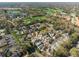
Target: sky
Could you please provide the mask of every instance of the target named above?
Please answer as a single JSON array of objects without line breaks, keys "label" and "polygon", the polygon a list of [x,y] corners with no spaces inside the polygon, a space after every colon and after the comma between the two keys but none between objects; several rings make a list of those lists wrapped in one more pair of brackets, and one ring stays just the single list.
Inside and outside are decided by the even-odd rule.
[{"label": "sky", "polygon": [[79,0],[0,0],[0,2],[79,2]]}]

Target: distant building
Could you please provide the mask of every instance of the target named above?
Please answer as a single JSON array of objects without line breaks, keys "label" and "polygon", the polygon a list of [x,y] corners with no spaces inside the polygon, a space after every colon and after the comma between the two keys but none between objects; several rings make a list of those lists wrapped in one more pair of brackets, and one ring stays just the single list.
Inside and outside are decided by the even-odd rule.
[{"label": "distant building", "polygon": [[13,10],[8,10],[6,14],[6,18],[14,19],[15,18],[22,18],[28,15],[25,13],[19,12],[21,11]]}]

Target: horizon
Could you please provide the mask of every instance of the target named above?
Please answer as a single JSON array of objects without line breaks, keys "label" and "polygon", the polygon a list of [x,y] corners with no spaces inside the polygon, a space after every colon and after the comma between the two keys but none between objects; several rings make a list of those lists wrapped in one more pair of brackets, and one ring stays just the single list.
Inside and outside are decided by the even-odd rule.
[{"label": "horizon", "polygon": [[29,6],[30,7],[51,7],[56,6],[57,7],[70,6],[79,6],[79,2],[0,2],[0,8],[4,7],[3,8],[9,7],[10,8],[14,8],[25,7]]}]

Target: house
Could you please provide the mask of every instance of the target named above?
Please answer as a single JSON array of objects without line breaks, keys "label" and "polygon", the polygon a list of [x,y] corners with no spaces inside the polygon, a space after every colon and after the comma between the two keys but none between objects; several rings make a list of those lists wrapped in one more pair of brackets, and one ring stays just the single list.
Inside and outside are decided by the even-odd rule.
[{"label": "house", "polygon": [[27,16],[27,13],[23,13],[19,11],[13,10],[8,10],[6,14],[6,18],[14,19],[15,18],[22,18]]},{"label": "house", "polygon": [[43,43],[41,40],[37,40],[36,39],[35,44],[38,48],[39,49],[42,51],[43,51],[44,44]]},{"label": "house", "polygon": [[69,16],[63,16],[63,19],[70,21],[71,17]]},{"label": "house", "polygon": [[79,28],[79,17],[76,17],[76,21],[75,26],[76,24]]},{"label": "house", "polygon": [[5,47],[3,46],[7,46],[7,42],[6,41],[3,37],[4,36],[0,36],[0,48]]},{"label": "house", "polygon": [[79,17],[74,16],[76,17],[72,18],[71,19],[71,23],[72,23],[77,26],[79,27]]},{"label": "house", "polygon": [[0,35],[3,35],[1,36],[5,35],[5,29],[0,29]]},{"label": "house", "polygon": [[79,49],[79,42],[78,40],[76,47],[77,48]]}]

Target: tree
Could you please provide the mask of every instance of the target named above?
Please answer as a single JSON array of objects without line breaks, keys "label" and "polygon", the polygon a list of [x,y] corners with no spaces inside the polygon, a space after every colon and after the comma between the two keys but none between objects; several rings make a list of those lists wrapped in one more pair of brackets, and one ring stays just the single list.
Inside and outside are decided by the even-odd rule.
[{"label": "tree", "polygon": [[78,57],[79,55],[79,53],[77,52],[79,52],[77,48],[73,47],[74,48],[70,49],[70,55],[74,57]]},{"label": "tree", "polygon": [[60,56],[63,57],[68,56],[68,52],[67,49],[62,46],[60,46],[57,50],[53,52],[53,56],[58,56],[56,57]]},{"label": "tree", "polygon": [[72,44],[70,40],[67,40],[65,41],[60,45],[68,49],[69,50],[72,46]]},{"label": "tree", "polygon": [[72,43],[76,43],[78,40],[79,35],[75,32],[71,34],[71,41]]}]

